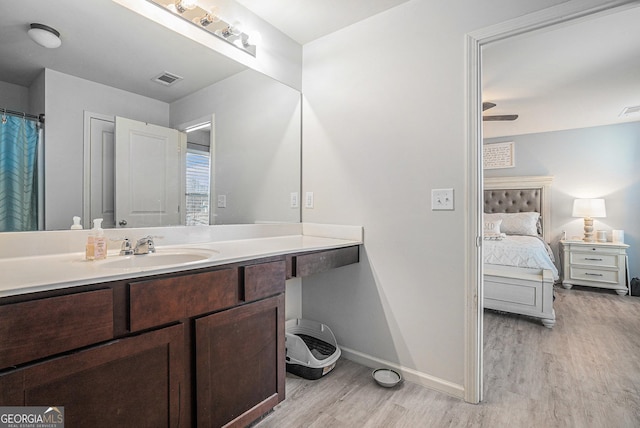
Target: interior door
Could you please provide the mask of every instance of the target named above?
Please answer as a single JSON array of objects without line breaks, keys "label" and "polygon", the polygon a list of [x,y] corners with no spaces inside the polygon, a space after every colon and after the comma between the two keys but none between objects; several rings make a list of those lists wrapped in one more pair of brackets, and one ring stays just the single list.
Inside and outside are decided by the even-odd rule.
[{"label": "interior door", "polygon": [[177,225],[181,224],[180,209],[183,191],[183,176],[182,159],[186,150],[186,135],[176,130],[119,117],[115,119],[115,211],[116,227],[139,227]]},{"label": "interior door", "polygon": [[91,174],[90,183],[90,192],[89,196],[90,210],[89,216],[85,220],[85,226],[90,228],[90,219],[103,218],[103,228],[115,228],[114,209],[114,126],[113,118],[109,120],[93,116],[89,117],[90,137],[90,170]]}]

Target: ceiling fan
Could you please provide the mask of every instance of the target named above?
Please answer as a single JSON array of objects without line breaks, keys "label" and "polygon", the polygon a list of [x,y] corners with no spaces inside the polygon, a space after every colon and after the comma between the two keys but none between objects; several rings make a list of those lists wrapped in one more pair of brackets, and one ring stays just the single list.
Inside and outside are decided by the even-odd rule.
[{"label": "ceiling fan", "polygon": [[[512,121],[517,119],[519,115],[483,115],[483,121]],[[496,103],[486,102],[482,102],[482,108],[483,112],[492,108],[496,106]]]}]

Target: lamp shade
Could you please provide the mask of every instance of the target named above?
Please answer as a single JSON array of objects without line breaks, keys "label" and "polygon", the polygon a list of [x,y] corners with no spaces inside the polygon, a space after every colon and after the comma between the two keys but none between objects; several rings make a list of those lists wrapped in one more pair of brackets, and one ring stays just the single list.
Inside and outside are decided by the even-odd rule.
[{"label": "lamp shade", "polygon": [[605,199],[575,199],[574,202],[572,216],[577,217],[588,218],[586,217],[595,218],[601,218],[606,217]]}]

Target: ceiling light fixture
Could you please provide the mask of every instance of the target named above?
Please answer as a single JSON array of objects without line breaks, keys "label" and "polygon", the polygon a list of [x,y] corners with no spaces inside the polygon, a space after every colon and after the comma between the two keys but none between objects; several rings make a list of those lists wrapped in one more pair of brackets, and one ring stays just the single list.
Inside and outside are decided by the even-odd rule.
[{"label": "ceiling light fixture", "polygon": [[57,48],[61,45],[60,33],[53,28],[43,24],[35,23],[31,23],[28,32],[29,37],[35,42],[41,46],[52,49]]},{"label": "ceiling light fixture", "polygon": [[195,25],[199,28],[231,44],[255,57],[257,45],[261,39],[255,31],[251,37],[249,32],[245,33],[242,25],[238,20],[231,23],[224,21],[217,13],[217,8],[206,10],[198,4],[197,0],[154,0],[146,0],[149,2],[169,11],[174,15],[186,20]]}]

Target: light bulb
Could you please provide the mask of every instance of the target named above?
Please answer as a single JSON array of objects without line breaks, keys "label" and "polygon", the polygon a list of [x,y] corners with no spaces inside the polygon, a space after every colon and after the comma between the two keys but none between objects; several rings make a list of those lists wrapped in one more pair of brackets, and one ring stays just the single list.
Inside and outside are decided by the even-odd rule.
[{"label": "light bulb", "polygon": [[185,8],[190,10],[194,9],[197,5],[197,0],[181,0],[181,3]]},{"label": "light bulb", "polygon": [[221,21],[220,20],[218,16],[211,12],[207,12],[204,16],[200,17],[193,18],[193,22],[202,26],[202,27],[206,27],[212,23]]},{"label": "light bulb", "polygon": [[176,9],[178,13],[183,13],[187,10],[193,10],[197,5],[197,0],[176,0],[174,4]]},{"label": "light bulb", "polygon": [[262,41],[262,37],[260,33],[257,31],[248,31],[247,34],[248,37],[247,42],[248,44],[256,46],[260,45]]},{"label": "light bulb", "polygon": [[239,21],[234,21],[229,27],[229,32],[234,35],[237,36],[241,34],[243,30],[242,25],[243,24]]}]

